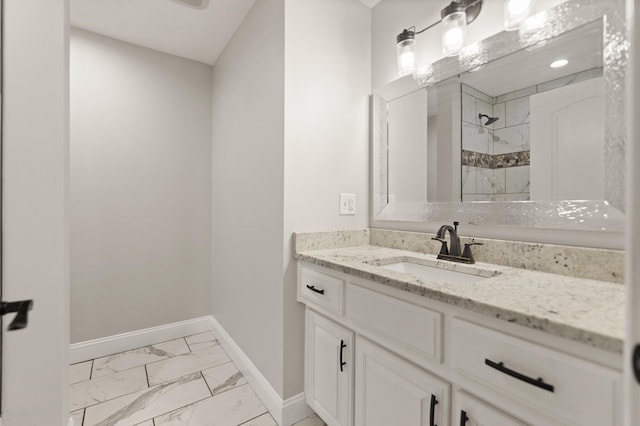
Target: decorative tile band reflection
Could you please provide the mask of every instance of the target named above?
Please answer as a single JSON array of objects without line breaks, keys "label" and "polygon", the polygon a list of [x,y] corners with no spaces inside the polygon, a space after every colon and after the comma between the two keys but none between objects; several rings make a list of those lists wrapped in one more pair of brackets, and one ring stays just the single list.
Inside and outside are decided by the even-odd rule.
[{"label": "decorative tile band reflection", "polygon": [[471,151],[462,150],[462,159],[461,164],[464,166],[471,166],[488,169],[496,169],[530,165],[530,150],[511,153],[493,155]]}]

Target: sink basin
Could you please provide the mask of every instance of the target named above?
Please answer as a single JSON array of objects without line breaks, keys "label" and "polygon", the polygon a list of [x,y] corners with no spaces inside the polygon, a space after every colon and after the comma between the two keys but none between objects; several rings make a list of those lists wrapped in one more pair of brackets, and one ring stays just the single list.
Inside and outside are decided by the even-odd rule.
[{"label": "sink basin", "polygon": [[385,269],[401,272],[414,275],[424,280],[445,282],[455,284],[472,284],[490,277],[474,274],[448,270],[437,267],[431,266],[405,261],[401,261],[380,266]]}]

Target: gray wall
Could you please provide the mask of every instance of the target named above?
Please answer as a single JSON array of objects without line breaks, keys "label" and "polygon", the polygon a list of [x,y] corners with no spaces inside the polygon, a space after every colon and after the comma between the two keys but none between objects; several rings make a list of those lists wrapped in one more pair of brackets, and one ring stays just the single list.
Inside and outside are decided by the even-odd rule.
[{"label": "gray wall", "polygon": [[[370,87],[370,10],[357,0],[261,0],[256,3],[213,68],[213,267],[212,302],[214,316],[259,369],[284,400],[303,392],[303,306],[296,301],[295,263],[291,251],[291,234],[295,231],[366,227],[368,210],[367,181],[368,159],[368,98]],[[354,216],[338,216],[338,196],[340,192],[356,193],[359,212]]]},{"label": "gray wall", "polygon": [[209,314],[210,285],[211,145],[211,67],[74,28],[71,33],[70,87],[71,235],[71,341],[76,342],[188,319]]},{"label": "gray wall", "polygon": [[283,253],[282,249],[284,165],[283,139],[284,135],[284,0],[259,0],[255,4],[215,64],[213,72],[213,206],[212,299],[213,315],[256,366],[279,394],[283,394],[282,380],[283,322],[282,277]]},{"label": "gray wall", "polygon": [[[284,291],[284,333],[285,397],[291,397],[303,391],[303,349],[304,323],[303,306],[295,301],[296,271],[291,249],[291,233],[338,229],[358,229],[367,227],[368,209],[369,119],[371,10],[357,0],[286,0],[285,5],[285,184],[284,258],[285,266]],[[357,213],[353,216],[339,216],[339,196],[341,192],[357,194]]]}]

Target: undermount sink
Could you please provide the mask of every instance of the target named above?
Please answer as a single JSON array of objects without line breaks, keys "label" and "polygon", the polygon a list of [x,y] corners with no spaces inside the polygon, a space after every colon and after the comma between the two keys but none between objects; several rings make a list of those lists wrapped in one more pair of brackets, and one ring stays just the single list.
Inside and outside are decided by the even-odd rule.
[{"label": "undermount sink", "polygon": [[[481,271],[470,271],[469,273],[449,270],[438,267],[415,263],[407,261],[401,261],[382,265],[379,266],[385,269],[411,274],[425,280],[445,282],[453,284],[469,284],[476,283],[485,279],[489,278],[498,274],[497,272]],[[481,272],[489,272],[489,274],[483,273]]]}]

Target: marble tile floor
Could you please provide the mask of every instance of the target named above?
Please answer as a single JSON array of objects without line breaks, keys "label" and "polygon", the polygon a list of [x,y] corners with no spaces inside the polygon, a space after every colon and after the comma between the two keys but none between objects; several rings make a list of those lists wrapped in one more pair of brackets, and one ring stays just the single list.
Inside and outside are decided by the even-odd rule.
[{"label": "marble tile floor", "polygon": [[[71,387],[70,392],[71,415],[76,426],[278,426],[275,421],[215,338],[212,333],[206,332],[71,365],[69,369]],[[324,422],[315,415],[296,424],[296,426],[325,426]]]}]

